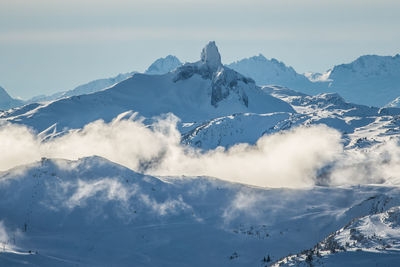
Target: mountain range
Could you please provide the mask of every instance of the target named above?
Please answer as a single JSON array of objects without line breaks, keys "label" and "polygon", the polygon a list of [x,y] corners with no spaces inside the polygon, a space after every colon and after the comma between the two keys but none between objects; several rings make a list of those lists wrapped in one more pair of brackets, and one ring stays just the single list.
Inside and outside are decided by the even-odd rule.
[{"label": "mountain range", "polygon": [[255,85],[254,81],[222,65],[220,56],[215,43],[211,42],[203,49],[200,61],[193,63],[186,63],[174,71],[162,75],[142,74],[138,73],[105,90],[89,94],[63,98],[52,102],[46,102],[42,104],[32,104],[2,113],[0,117],[9,121],[29,125],[39,132],[55,126],[60,131],[67,129],[81,128],[88,123],[100,119],[110,121],[119,114],[131,110],[138,112],[143,116],[149,118],[170,112],[176,115],[184,122],[196,122],[240,112],[264,113],[280,111],[295,112],[289,104],[266,93],[259,87]]},{"label": "mountain range", "polygon": [[343,97],[346,101],[359,104],[371,106],[382,107],[388,104],[400,95],[400,55],[392,56],[382,56],[370,55],[362,56],[350,63],[338,65],[329,70],[325,73],[316,73],[298,74],[294,69],[275,59],[268,60],[264,56],[260,55],[232,63],[229,66],[239,72],[254,79],[258,85],[277,85],[284,86],[303,93],[314,95],[321,93],[337,93]]},{"label": "mountain range", "polygon": [[[400,75],[399,71],[400,67],[400,55],[392,56],[384,56],[370,55],[362,56],[350,63],[338,65],[329,70],[324,73],[310,73],[299,74],[292,67],[288,66],[274,58],[268,59],[261,54],[237,61],[226,65],[228,67],[244,75],[253,79],[257,85],[261,86],[266,85],[274,85],[283,86],[304,93],[311,95],[316,95],[322,93],[338,93],[347,101],[359,104],[379,107],[388,106],[396,106],[398,102],[396,99],[400,96]],[[1,98],[0,109],[4,110],[30,103],[50,101],[65,97],[81,95],[99,91],[109,87],[139,72],[129,72],[109,78],[95,80],[86,84],[81,85],[71,90],[67,91],[58,92],[48,96],[43,95],[34,97],[26,101],[13,99],[8,96],[4,95],[4,88]],[[157,59],[146,70],[143,74],[165,74],[174,70],[182,65],[182,62],[176,57],[171,54],[166,57]]]},{"label": "mountain range", "polygon": [[[301,75],[277,60],[269,60],[261,55],[227,65],[223,64],[215,42],[209,42],[203,49],[197,62],[183,64],[174,56],[158,60],[144,73],[129,73],[112,78],[92,82],[42,102],[34,102],[0,112],[0,266],[7,266],[248,266],[394,266],[399,262],[400,224],[399,170],[400,110],[396,104],[378,107],[361,104],[365,100],[352,102],[347,99],[352,96],[317,88],[331,84],[326,88],[345,88],[348,81],[396,79],[398,57],[363,57],[350,64],[337,66],[327,73]],[[292,83],[293,89],[279,83]]]}]

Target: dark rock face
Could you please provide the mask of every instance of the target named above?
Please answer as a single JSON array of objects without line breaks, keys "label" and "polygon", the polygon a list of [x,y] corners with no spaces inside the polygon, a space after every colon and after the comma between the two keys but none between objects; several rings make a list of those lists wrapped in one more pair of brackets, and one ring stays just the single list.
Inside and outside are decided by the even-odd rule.
[{"label": "dark rock face", "polygon": [[250,82],[254,85],[254,81],[243,76],[232,70],[227,68],[224,68],[214,76],[212,84],[211,104],[216,107],[219,102],[226,98],[232,93],[234,93],[238,95],[240,101],[248,108],[248,98],[246,94],[243,89],[243,86],[248,86]]},{"label": "dark rock face", "polygon": [[218,70],[222,66],[221,57],[217,47],[214,41],[212,41],[207,44],[203,49],[201,53],[201,63],[208,66],[208,68],[214,71]]},{"label": "dark rock face", "polygon": [[235,71],[222,65],[221,61],[221,57],[215,44],[215,42],[210,42],[203,50],[201,54],[201,60],[195,63],[187,63],[176,70],[175,75],[174,82],[191,78],[195,73],[205,79],[211,80],[211,104],[215,107],[217,107],[219,102],[225,99],[231,95],[237,95],[240,102],[248,108],[248,97],[243,88],[250,87],[255,87],[255,83],[252,79],[247,78]]}]

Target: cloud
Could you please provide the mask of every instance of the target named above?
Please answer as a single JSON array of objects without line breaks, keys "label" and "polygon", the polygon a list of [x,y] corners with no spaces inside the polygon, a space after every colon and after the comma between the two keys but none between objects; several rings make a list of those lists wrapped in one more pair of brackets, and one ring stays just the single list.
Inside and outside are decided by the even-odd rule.
[{"label": "cloud", "polygon": [[337,131],[324,126],[301,127],[273,135],[261,137],[255,145],[243,144],[238,144],[228,149],[220,147],[206,152],[180,144],[180,133],[176,127],[178,119],[171,114],[159,119],[150,127],[143,124],[140,120],[130,119],[125,119],[121,116],[108,123],[99,120],[87,125],[81,130],[68,133],[60,137],[43,142],[34,133],[24,126],[10,124],[6,124],[0,127],[0,151],[7,151],[0,154],[0,169],[4,170],[38,160],[42,157],[73,159],[95,155],[103,157],[137,171],[151,175],[168,176],[211,176],[230,181],[266,187],[299,187],[310,186],[315,183],[317,170],[335,160],[342,150],[340,135]]},{"label": "cloud", "polygon": [[389,184],[400,184],[400,148],[398,140],[391,140],[385,143],[376,145],[371,148],[365,149],[355,149],[346,151],[328,172],[329,180],[329,184],[334,185],[349,184],[353,185],[362,184],[380,184],[384,183]]},{"label": "cloud", "polygon": [[0,127],[0,170],[4,170],[8,169],[17,165],[21,165],[29,163],[40,159],[41,155],[39,149],[41,145],[40,141],[31,130],[24,126],[16,125],[9,125]]},{"label": "cloud", "polygon": [[[238,144],[228,149],[220,147],[213,150],[204,151],[181,144],[181,135],[177,128],[178,118],[172,115],[166,115],[151,125],[146,125],[134,115],[128,120],[125,113],[108,123],[99,120],[89,124],[80,130],[67,133],[62,136],[42,142],[39,136],[25,126],[10,124],[0,125],[0,170],[5,170],[17,166],[40,160],[41,157],[75,159],[95,155],[103,157],[142,173],[159,176],[205,176],[216,177],[224,180],[265,187],[307,187],[315,184],[328,185],[383,184],[400,184],[400,148],[396,139],[367,149],[344,149],[341,142],[341,133],[322,124],[308,127],[303,126],[260,138],[254,145],[246,144]],[[117,188],[106,184],[93,184],[88,187],[92,191],[86,191],[83,183],[78,194],[71,200],[84,201],[86,196],[96,194],[106,188]],[[108,197],[113,198],[111,190]]]}]

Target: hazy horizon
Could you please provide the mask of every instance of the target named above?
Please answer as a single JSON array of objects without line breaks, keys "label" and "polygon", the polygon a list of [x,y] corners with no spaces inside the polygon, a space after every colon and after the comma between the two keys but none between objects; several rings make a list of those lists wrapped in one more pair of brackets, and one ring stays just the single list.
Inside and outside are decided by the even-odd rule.
[{"label": "hazy horizon", "polygon": [[295,2],[288,0],[213,1],[169,0],[132,1],[118,0],[111,2],[105,0],[67,1],[38,0],[34,3],[22,0],[3,0],[0,5],[0,83],[12,96],[26,98],[41,94],[48,94],[70,89],[95,79],[110,77],[119,73],[134,71],[143,71],[156,59],[171,54],[177,56],[182,62],[198,60],[202,47],[210,40],[215,40],[220,50],[223,62],[228,63],[261,53],[268,58],[275,58],[294,68],[299,74],[309,71],[323,72],[338,64],[350,62],[364,54],[391,55],[399,54],[400,33],[398,32],[400,3],[394,0],[376,1],[324,1],[308,0]]}]

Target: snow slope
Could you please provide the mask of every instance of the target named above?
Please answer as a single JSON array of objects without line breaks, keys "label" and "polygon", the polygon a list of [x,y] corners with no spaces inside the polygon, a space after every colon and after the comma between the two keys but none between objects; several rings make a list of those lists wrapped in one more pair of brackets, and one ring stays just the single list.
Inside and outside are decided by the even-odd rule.
[{"label": "snow slope", "polygon": [[12,110],[0,116],[0,120],[5,120],[30,126],[40,132],[55,124],[58,131],[74,128],[80,128],[88,123],[98,119],[109,121],[121,113],[130,110],[137,111],[141,115],[148,118],[166,113],[173,113],[185,122],[206,121],[217,117],[229,115],[236,113],[249,113],[295,112],[289,104],[266,93],[250,79],[222,65],[217,47],[214,42],[210,42],[203,50],[201,60],[194,63],[187,63],[173,72],[162,75],[135,74],[131,77],[105,90],[90,94],[70,97],[24,109],[24,113],[20,110]]},{"label": "snow slope", "polygon": [[283,87],[275,86],[263,86],[262,90],[292,105],[297,113],[282,113],[260,114],[251,113],[235,114],[216,118],[206,122],[193,125],[188,129],[183,128],[183,142],[205,149],[212,149],[218,146],[229,147],[242,142],[254,144],[262,135],[274,133],[303,125],[312,125],[323,124],[340,131],[343,135],[344,144],[349,148],[358,148],[371,146],[375,144],[384,143],[391,139],[400,137],[400,126],[399,122],[400,108],[382,108],[370,107],[346,102],[340,95],[333,93],[327,93],[311,96]]},{"label": "snow slope", "polygon": [[239,143],[248,143],[253,144],[264,134],[269,133],[281,122],[288,120],[292,115],[291,113],[283,112],[278,112],[274,113],[261,114],[247,113],[241,113],[217,118],[198,125],[189,131],[185,132],[182,137],[182,143],[190,144],[203,149],[213,149],[219,146],[222,146],[227,148]]},{"label": "snow slope", "polygon": [[8,110],[8,109],[22,105],[24,102],[21,100],[15,99],[10,96],[5,89],[0,86],[0,110]]},{"label": "snow slope", "polygon": [[[0,174],[0,266],[38,266],[172,266],[264,266],[263,258],[268,256],[274,261],[294,251],[300,251],[313,245],[333,231],[342,227],[353,218],[383,212],[399,204],[399,189],[395,187],[364,186],[336,188],[318,187],[306,189],[274,189],[253,187],[205,177],[152,177],[137,173],[99,157],[91,157],[73,161],[54,159],[43,159],[39,162],[9,170]],[[383,205],[376,204],[383,199],[390,199]]]},{"label": "snow slope", "polygon": [[400,206],[397,206],[377,214],[373,214],[363,217],[354,219],[347,225],[330,235],[311,249],[305,251],[297,255],[288,256],[277,262],[271,266],[364,266],[395,266],[400,260]]}]

